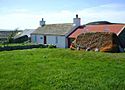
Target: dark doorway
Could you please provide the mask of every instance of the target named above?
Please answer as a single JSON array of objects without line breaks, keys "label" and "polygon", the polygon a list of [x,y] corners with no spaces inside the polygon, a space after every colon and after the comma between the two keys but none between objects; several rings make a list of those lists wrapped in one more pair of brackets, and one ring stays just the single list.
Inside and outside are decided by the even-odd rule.
[{"label": "dark doorway", "polygon": [[44,36],[44,44],[46,44],[46,36]]}]

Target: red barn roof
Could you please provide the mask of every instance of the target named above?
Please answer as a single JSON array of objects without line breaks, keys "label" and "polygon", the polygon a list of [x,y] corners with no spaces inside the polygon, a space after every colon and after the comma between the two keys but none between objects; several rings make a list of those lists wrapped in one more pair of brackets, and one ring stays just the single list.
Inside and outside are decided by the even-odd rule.
[{"label": "red barn roof", "polygon": [[104,25],[86,25],[85,27],[81,28],[79,28],[68,37],[71,38],[77,38],[78,35],[82,33],[89,32],[113,32],[117,34],[118,36],[119,34],[123,29],[124,27],[125,29],[125,24],[106,24]]}]

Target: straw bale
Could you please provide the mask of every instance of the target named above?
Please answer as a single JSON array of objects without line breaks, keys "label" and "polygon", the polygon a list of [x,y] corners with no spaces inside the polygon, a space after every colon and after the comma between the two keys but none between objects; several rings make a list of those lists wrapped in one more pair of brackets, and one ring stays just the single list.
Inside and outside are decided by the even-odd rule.
[{"label": "straw bale", "polygon": [[90,32],[88,33],[83,33],[79,35],[73,43],[72,47],[75,48],[79,48],[81,50],[91,50],[95,51],[110,52],[119,52],[119,46],[120,44],[119,39],[115,33],[107,32]]}]

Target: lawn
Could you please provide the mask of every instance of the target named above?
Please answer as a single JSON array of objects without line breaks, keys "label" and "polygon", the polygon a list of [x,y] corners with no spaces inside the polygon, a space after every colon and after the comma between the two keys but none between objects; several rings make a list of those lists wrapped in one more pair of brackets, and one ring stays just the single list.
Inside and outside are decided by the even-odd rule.
[{"label": "lawn", "polygon": [[37,49],[19,50],[10,51],[6,51],[0,52],[0,90],[125,90],[125,53],[111,53],[91,52],[77,51],[73,51],[69,49],[56,49],[41,48]]}]

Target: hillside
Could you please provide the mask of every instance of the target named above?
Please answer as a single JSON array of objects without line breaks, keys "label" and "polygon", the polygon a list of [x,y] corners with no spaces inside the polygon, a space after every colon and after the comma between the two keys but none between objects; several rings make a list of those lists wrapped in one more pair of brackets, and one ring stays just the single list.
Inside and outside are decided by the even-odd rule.
[{"label": "hillside", "polygon": [[74,51],[67,49],[49,49],[45,48],[47,49],[36,49],[22,50],[8,51],[0,52],[0,90],[124,90],[125,88],[125,53],[108,53],[92,52]]}]

